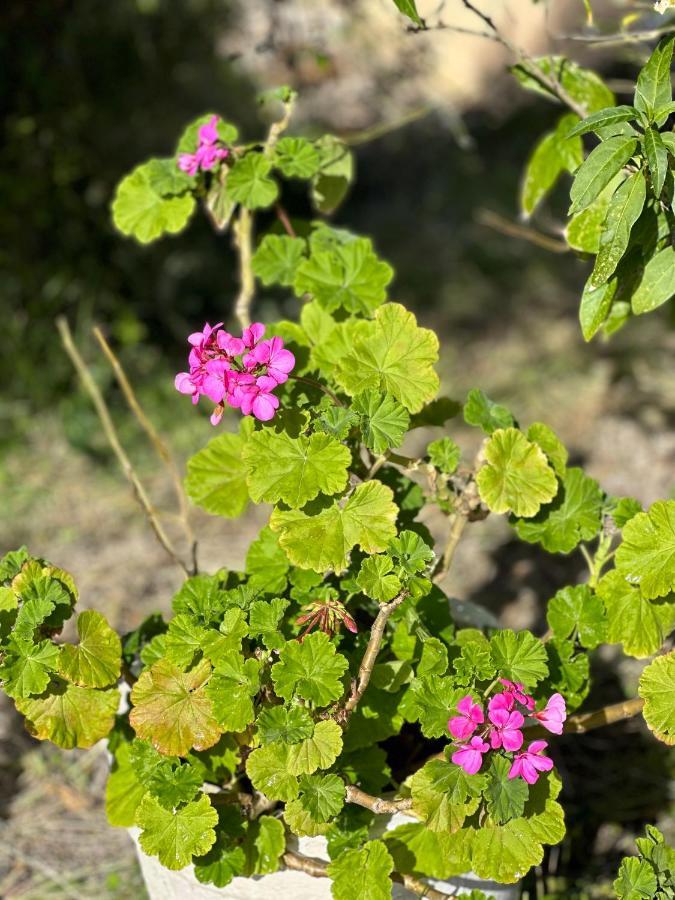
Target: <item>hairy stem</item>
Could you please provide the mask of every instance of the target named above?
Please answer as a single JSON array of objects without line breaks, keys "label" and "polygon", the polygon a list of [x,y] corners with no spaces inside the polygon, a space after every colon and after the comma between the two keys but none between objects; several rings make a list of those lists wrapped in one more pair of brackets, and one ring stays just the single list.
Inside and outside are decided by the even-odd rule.
[{"label": "hairy stem", "polygon": [[[307,857],[293,851],[287,850],[282,858],[286,868],[301,871],[313,877],[328,877],[328,863],[313,857]],[[455,900],[457,894],[450,895],[435,889],[413,876],[394,872],[391,877],[393,881],[402,884],[413,893],[428,900]]]},{"label": "hairy stem", "polygon": [[348,716],[356,709],[369,683],[377,656],[380,650],[387,622],[392,614],[404,601],[408,595],[408,591],[402,591],[396,598],[381,607],[371,628],[369,641],[360,665],[359,672],[351,695],[342,712]]},{"label": "hairy stem", "polygon": [[127,403],[130,409],[145,432],[157,454],[166,467],[170,475],[179,507],[179,514],[192,557],[192,574],[196,574],[198,570],[197,553],[197,543],[190,523],[189,506],[178,467],[169,448],[145,413],[119,360],[114,353],[100,329],[95,326],[93,333],[110,364]]},{"label": "hairy stem", "polygon": [[60,316],[56,324],[64,347],[76,370],[96,410],[108,441],[125,475],[132,486],[135,496],[160,544],[175,565],[179,567],[188,578],[191,572],[176,551],[161,524],[144,487],[137,475],[126,452],[122,446],[104,398],[74,343],[70,329],[65,319]]},{"label": "hairy stem", "polygon": [[250,315],[250,309],[255,293],[255,281],[252,267],[253,217],[251,211],[247,208],[242,206],[234,226],[234,237],[239,256],[240,289],[235,306],[235,315],[242,330],[250,326],[251,322]]}]

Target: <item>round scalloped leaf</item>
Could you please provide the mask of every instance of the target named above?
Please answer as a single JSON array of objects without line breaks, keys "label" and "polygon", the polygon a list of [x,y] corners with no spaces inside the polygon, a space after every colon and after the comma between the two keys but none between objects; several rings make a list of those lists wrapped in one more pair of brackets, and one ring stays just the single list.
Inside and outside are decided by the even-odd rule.
[{"label": "round scalloped leaf", "polygon": [[587,585],[577,585],[560,589],[548,603],[547,622],[557,638],[562,639],[569,638],[575,631],[582,646],[592,650],[607,638],[607,623],[602,601]]},{"label": "round scalloped leaf", "polygon": [[119,693],[115,687],[102,690],[81,687],[59,680],[52,683],[42,696],[16,700],[16,708],[26,717],[26,727],[32,735],[40,740],[48,740],[65,749],[87,748],[108,735],[113,726],[119,702]]},{"label": "round scalloped leaf", "polygon": [[626,654],[638,658],[645,658],[657,652],[666,637],[675,626],[675,595],[655,600],[649,600],[644,597],[639,587],[630,584],[615,568],[604,575],[598,583],[597,592],[604,604],[607,612],[608,631],[607,640],[611,643],[621,643]]},{"label": "round scalloped leaf", "polygon": [[188,460],[185,487],[187,494],[194,503],[209,513],[235,519],[242,514],[247,505],[249,497],[246,481],[247,470],[242,458],[242,452],[253,428],[253,422],[244,418],[240,425],[240,434],[222,434],[210,440],[206,446]]},{"label": "round scalloped leaf", "polygon": [[493,635],[490,640],[490,648],[493,661],[500,675],[509,680],[522,683],[527,686],[533,686],[548,675],[547,654],[543,642],[527,631],[516,633],[509,629],[505,629]]},{"label": "round scalloped leaf", "polygon": [[41,694],[48,686],[52,673],[57,670],[60,653],[59,648],[51,641],[47,640],[36,643],[12,637],[5,649],[5,655],[0,670],[0,676],[3,680],[3,690],[12,698],[22,698]]},{"label": "round scalloped leaf", "polygon": [[638,693],[645,701],[643,716],[648,726],[658,740],[670,745],[675,744],[675,651],[671,651],[668,655],[656,657],[644,670],[640,679]]},{"label": "round scalloped leaf", "polygon": [[253,658],[245,659],[238,651],[230,651],[219,656],[215,671],[206,687],[206,694],[211,699],[214,716],[223,732],[240,732],[253,722],[255,716],[253,698],[260,690],[260,661]]},{"label": "round scalloped leaf", "polygon": [[480,496],[490,510],[496,513],[513,512],[516,516],[531,517],[537,514],[542,504],[550,502],[558,492],[558,481],[544,453],[539,446],[531,442],[516,428],[495,430],[485,448],[486,463],[479,471],[476,479]]},{"label": "round scalloped leaf", "polygon": [[78,615],[77,626],[80,642],[78,646],[67,644],[62,647],[59,668],[61,675],[73,683],[87,687],[105,687],[116,682],[120,675],[121,665],[121,642],[102,614],[93,610],[87,610]]},{"label": "round scalloped leaf", "polygon": [[342,677],[348,665],[346,657],[336,653],[336,648],[327,635],[321,632],[310,633],[303,641],[289,641],[280,652],[279,661],[272,666],[271,675],[277,695],[289,701],[295,697],[300,697],[318,706],[326,706],[341,696],[343,692]]},{"label": "round scalloped leaf", "polygon": [[195,208],[195,200],[190,192],[179,196],[163,196],[160,190],[161,186],[154,178],[153,159],[136,168],[119,183],[112,205],[113,222],[122,234],[136,238],[141,243],[150,243],[164,234],[176,234],[184,228]]},{"label": "round scalloped leaf", "polygon": [[218,815],[205,794],[201,794],[199,798],[174,810],[166,810],[153,796],[145,795],[137,810],[135,823],[141,830],[139,837],[140,846],[147,855],[158,857],[162,865],[170,870],[180,870],[192,862],[192,857],[205,855],[216,840],[215,827],[218,821]]},{"label": "round scalloped leaf", "polygon": [[411,413],[419,412],[425,404],[434,399],[439,387],[439,379],[433,367],[438,358],[438,339],[432,330],[418,327],[416,317],[399,304],[387,303],[377,310],[374,322],[360,323],[360,327],[355,330],[352,347],[338,362],[337,379],[351,397],[369,389],[389,392]]},{"label": "round scalloped leaf", "polygon": [[149,741],[160,753],[173,756],[184,756],[192,749],[205,750],[217,743],[222,730],[218,725],[214,716],[211,700],[207,695],[205,686],[212,672],[211,664],[205,658],[189,672],[183,672],[168,659],[161,659],[148,670],[142,673],[132,689],[131,696],[132,709],[129,716],[129,720],[138,737]]},{"label": "round scalloped leaf", "polygon": [[271,800],[290,802],[298,796],[299,790],[298,779],[288,770],[290,745],[282,744],[277,742],[266,745],[255,750],[249,755],[246,764],[246,772],[254,787],[263,793]]},{"label": "round scalloped leaf", "polygon": [[444,760],[435,759],[429,761],[414,774],[410,782],[413,804],[413,811],[424,820],[427,827],[433,831],[457,831],[462,825],[466,817],[474,813],[480,804],[481,794],[486,785],[485,775],[466,775],[461,767]]},{"label": "round scalloped leaf", "polygon": [[306,243],[304,239],[285,235],[268,234],[263,238],[252,259],[252,270],[264,285],[279,284],[285,286],[292,285],[296,271],[304,256]]},{"label": "round scalloped leaf", "polygon": [[347,568],[349,551],[358,543],[366,553],[376,553],[385,550],[396,532],[395,524],[398,509],[393,502],[393,491],[379,481],[371,481],[358,485],[342,508],[337,502],[315,514],[308,515],[306,511],[274,509],[270,521],[271,530],[279,533],[279,542],[291,562],[300,568],[323,572],[330,567],[338,572]]},{"label": "round scalloped leaf", "polygon": [[271,162],[263,155],[255,151],[247,153],[243,158],[238,159],[228,174],[227,181],[227,190],[232,200],[250,209],[264,208],[269,206],[277,199],[279,188],[273,178],[269,177],[272,167]]},{"label": "round scalloped leaf", "polygon": [[394,866],[392,858],[383,842],[376,840],[367,842],[361,849],[346,850],[329,864],[328,873],[333,882],[332,893],[334,900],[389,900],[392,895],[392,883],[390,877]]},{"label": "round scalloped leaf", "polygon": [[317,432],[309,437],[301,436],[294,438],[284,432],[278,433],[268,428],[252,434],[242,452],[242,458],[247,468],[247,485],[251,498],[256,502],[276,503],[281,500],[293,509],[301,508],[320,493],[332,495],[342,491],[346,487],[351,454],[348,448],[327,434]]},{"label": "round scalloped leaf", "polygon": [[338,757],[342,749],[342,731],[339,725],[332,718],[317,722],[312,736],[297,744],[288,745],[288,769],[289,773],[296,776],[313,774],[317,769],[328,769]]},{"label": "round scalloped leaf", "polygon": [[616,567],[629,582],[639,586],[645,598],[653,599],[664,596],[675,590],[675,500],[656,501],[647,512],[635,515],[624,527],[622,533],[622,541],[616,553]]}]

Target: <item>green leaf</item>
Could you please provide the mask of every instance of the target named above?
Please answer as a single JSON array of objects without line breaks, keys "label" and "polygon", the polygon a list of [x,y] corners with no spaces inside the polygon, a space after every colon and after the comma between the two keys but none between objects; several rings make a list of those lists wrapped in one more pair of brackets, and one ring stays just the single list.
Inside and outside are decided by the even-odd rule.
[{"label": "green leaf", "polygon": [[281,138],[275,146],[274,165],[288,178],[310,179],[318,172],[321,160],[319,152],[310,141],[302,137],[285,137]]},{"label": "green leaf", "polygon": [[[514,883],[521,879],[530,867],[540,864],[543,858],[543,844],[557,844],[565,834],[563,809],[553,798],[559,790],[559,782],[555,775],[550,774],[546,780],[542,775],[530,792],[530,800],[526,803],[524,815],[513,819],[502,825],[485,823],[478,829],[471,828],[467,842],[470,849],[472,870],[481,878],[497,880],[501,883]],[[556,790],[545,800],[542,795],[554,781]]]},{"label": "green leaf", "polygon": [[271,800],[283,801],[287,803],[293,800],[298,796],[299,790],[298,779],[288,771],[290,744],[270,743],[253,751],[249,756],[246,762],[246,772],[254,787],[263,793]]},{"label": "green leaf", "polygon": [[657,130],[649,127],[645,132],[642,141],[645,154],[648,164],[654,196],[658,199],[662,192],[668,170],[668,152]]},{"label": "green leaf", "polygon": [[560,589],[549,602],[547,612],[547,622],[557,638],[564,639],[576,634],[581,645],[591,650],[607,639],[607,624],[603,603],[586,584]]},{"label": "green leaf", "polygon": [[399,304],[389,303],[378,309],[374,322],[363,322],[355,334],[353,345],[349,353],[339,361],[337,379],[351,397],[368,389],[385,391],[391,394],[411,413],[417,412],[436,395],[440,381],[433,367],[438,358],[438,340],[435,334],[428,329],[418,327],[416,317]]},{"label": "green leaf", "polygon": [[214,829],[218,821],[218,816],[206,795],[202,794],[199,799],[172,811],[162,807],[156,799],[149,795],[144,796],[136,813],[136,824],[141,830],[139,837],[140,846],[147,855],[158,857],[162,865],[170,870],[182,869],[190,863],[193,856],[200,856],[205,854],[215,842],[216,837]]},{"label": "green leaf", "polygon": [[242,458],[247,468],[247,483],[250,496],[254,501],[275,503],[281,500],[293,509],[301,508],[320,493],[330,495],[343,491],[346,487],[351,454],[348,448],[327,434],[315,433],[309,437],[301,436],[292,439],[286,432],[276,433],[270,427],[252,434],[242,453]]},{"label": "green leaf", "polygon": [[247,824],[244,848],[246,854],[247,864],[246,874],[250,876],[267,874],[277,871],[279,867],[279,859],[285,850],[286,840],[283,825],[279,820],[271,816],[261,816],[260,818]]},{"label": "green leaf", "polygon": [[580,137],[575,137],[570,128],[579,118],[573,114],[565,114],[559,121],[555,130],[544,135],[536,145],[526,165],[521,191],[521,210],[527,217],[531,216],[538,204],[551,190],[561,174],[565,171],[572,173],[580,166],[583,160],[583,149]]},{"label": "green leaf", "polygon": [[332,893],[334,900],[389,900],[392,895],[392,883],[390,877],[393,870],[393,861],[384,843],[378,840],[369,841],[360,849],[346,850],[329,864],[328,873],[333,882]]},{"label": "green leaf", "polygon": [[352,409],[361,416],[361,429],[364,441],[367,447],[378,455],[385,453],[388,449],[400,446],[409,427],[410,417],[406,409],[389,394],[380,395],[377,391],[369,390],[355,396]]},{"label": "green leaf", "polygon": [[198,146],[199,141],[198,132],[200,127],[210,121],[214,115],[218,118],[217,127],[218,137],[223,143],[232,144],[238,140],[238,129],[233,125],[221,119],[217,113],[211,112],[207,112],[194,120],[187,125],[180,136],[176,149],[176,156],[182,153],[194,153]]},{"label": "green leaf", "polygon": [[17,710],[25,716],[27,730],[39,740],[48,740],[65,749],[90,747],[108,735],[114,724],[114,717],[119,704],[119,694],[116,688],[100,690],[80,687],[60,680],[53,681],[47,690],[39,696],[15,700]]},{"label": "green leaf", "polygon": [[312,775],[300,777],[300,788],[303,805],[307,808],[314,819],[321,822],[326,822],[338,815],[344,806],[345,790],[345,785],[340,777],[333,775]]},{"label": "green leaf", "polygon": [[516,633],[509,629],[505,629],[493,635],[490,640],[490,649],[493,662],[502,677],[515,682],[520,682],[529,687],[534,686],[548,674],[547,657],[545,646],[540,640],[527,631]]},{"label": "green leaf", "polygon": [[62,645],[59,666],[59,671],[67,680],[85,687],[106,687],[116,682],[120,675],[121,667],[121,643],[117,634],[110,626],[102,614],[93,610],[87,610],[78,615],[77,626],[80,642],[78,646],[68,644]]},{"label": "green leaf", "polygon": [[306,708],[299,706],[275,706],[263,709],[256,720],[256,724],[260,740],[263,745],[275,742],[294,744],[313,736],[314,724]]},{"label": "green leaf", "polygon": [[[615,97],[596,72],[583,68],[573,61],[560,56],[538,57],[532,61],[543,74],[560,84],[569,95],[590,114],[604,108],[615,105]],[[561,102],[554,91],[542,82],[536,70],[533,75],[529,61],[518,65],[511,70],[523,87],[545,96],[557,103]]]},{"label": "green leaf", "polygon": [[631,230],[643,210],[646,197],[646,184],[643,171],[639,171],[630,175],[618,189],[610,201],[605,224],[600,241],[598,254],[590,281],[592,286],[598,287],[605,283],[615,271],[628,246]]},{"label": "green leaf", "polygon": [[187,476],[185,480],[185,489],[191,500],[207,512],[229,518],[237,518],[242,514],[247,505],[249,497],[246,482],[246,466],[242,459],[242,452],[254,425],[248,420],[243,418],[239,434],[222,434],[210,440],[207,446],[190,458],[187,464]]},{"label": "green leaf", "polygon": [[250,544],[247,552],[245,570],[249,575],[248,584],[253,590],[260,593],[275,594],[283,593],[287,584],[287,574],[290,567],[286,555],[279,545],[278,536],[266,525],[261,531],[257,539]]},{"label": "green leaf", "polygon": [[48,686],[52,673],[58,669],[59,648],[50,641],[41,641],[36,644],[14,636],[8,644],[0,670],[0,676],[3,680],[3,690],[12,698],[22,698],[41,694]]},{"label": "green leaf", "polygon": [[[455,833],[430,831],[421,823],[401,825],[390,832],[385,833],[384,839],[394,859],[396,870],[400,872],[413,872],[434,878],[447,879],[470,870],[470,860],[465,846],[467,834],[463,829]],[[470,896],[465,900],[471,900]]]},{"label": "green leaf", "polygon": [[134,824],[136,811],[147,790],[146,786],[139,780],[130,762],[129,755],[131,745],[123,742],[115,752],[110,773],[107,780],[105,802],[108,821],[113,826],[129,828]]},{"label": "green leaf", "polygon": [[618,498],[614,498],[612,507],[610,508],[609,512],[616,526],[621,529],[636,515],[643,511],[642,505],[638,500],[628,497]]},{"label": "green leaf", "polygon": [[277,198],[279,191],[277,184],[269,175],[272,168],[271,162],[259,152],[250,152],[238,160],[228,174],[227,183],[228,191],[232,200],[250,209],[255,209],[269,207]]},{"label": "green leaf", "polygon": [[391,541],[388,548],[389,552],[398,562],[405,573],[412,575],[423,572],[435,558],[434,552],[415,531],[405,530],[400,532],[398,536]]},{"label": "green leaf", "polygon": [[392,500],[393,492],[379,481],[371,481],[357,486],[343,507],[335,503],[310,516],[304,511],[274,509],[270,519],[270,528],[280,534],[279,541],[292,563],[301,568],[311,568],[320,573],[329,568],[340,571],[347,567],[349,551],[358,543],[367,554],[384,551],[395,534],[395,522],[398,510]]},{"label": "green leaf", "polygon": [[376,555],[364,559],[356,580],[362,591],[369,597],[383,603],[390,601],[398,594],[401,588],[401,581],[393,571],[393,563],[390,557],[384,555],[380,556]]},{"label": "green leaf", "polygon": [[610,313],[612,303],[618,287],[618,280],[615,278],[597,288],[593,288],[589,279],[584,287],[579,312],[579,318],[583,336],[586,341],[590,341],[605,323]]},{"label": "green leaf", "polygon": [[433,738],[447,736],[449,714],[464,693],[455,683],[454,678],[435,675],[426,675],[415,679],[401,701],[400,710],[409,722],[419,721],[423,733],[426,737]]},{"label": "green leaf", "polygon": [[352,428],[360,422],[360,417],[351,410],[344,407],[336,407],[332,406],[322,412],[318,420],[315,424],[317,430],[330,434],[339,440],[343,440],[347,438]]},{"label": "green leaf", "polygon": [[229,225],[237,206],[231,197],[227,189],[227,175],[229,171],[227,165],[222,165],[218,173],[214,174],[209,185],[204,202],[205,210],[215,230],[219,232],[225,231]]},{"label": "green leaf", "polygon": [[314,143],[320,155],[320,170],[312,180],[311,197],[313,204],[318,211],[329,216],[340,205],[346,195],[353,178],[354,170],[353,156],[347,145],[337,137],[325,134]]},{"label": "green leaf", "polygon": [[568,458],[568,454],[567,450],[555,433],[550,427],[543,423],[535,422],[529,426],[527,433],[527,438],[538,445],[545,453],[558,476],[564,478],[567,470],[566,466]]},{"label": "green leaf", "polygon": [[453,667],[456,673],[456,682],[461,685],[468,685],[478,681],[488,681],[495,677],[496,671],[486,642],[486,646],[478,642],[472,641],[463,646],[459,657],[453,659]]},{"label": "green leaf", "polygon": [[15,551],[11,551],[0,558],[0,582],[4,582],[12,580],[21,570],[22,566],[30,559],[26,547],[24,546]]},{"label": "green leaf", "polygon": [[589,661],[589,654],[585,652],[575,653],[575,645],[573,641],[553,639],[546,643],[549,668],[549,678],[540,689],[546,694],[556,691],[562,694],[567,702],[568,711],[578,708],[589,693],[589,679],[590,666]]},{"label": "green leaf", "polygon": [[423,26],[424,24],[418,13],[415,0],[392,0],[400,12],[409,18],[416,26]]},{"label": "green leaf", "polygon": [[639,587],[632,585],[615,569],[605,574],[598,583],[597,591],[606,608],[608,625],[607,640],[611,643],[621,643],[626,654],[638,658],[644,658],[657,652],[662,645],[665,639],[675,626],[675,597],[671,596],[658,600],[646,599]]},{"label": "green leaf", "polygon": [[648,726],[657,739],[671,745],[675,744],[675,705],[672,700],[675,695],[675,650],[666,655],[657,657],[643,670],[639,684],[638,693],[645,701],[643,715]]},{"label": "green leaf", "polygon": [[433,441],[427,447],[427,451],[431,464],[445,474],[450,475],[455,472],[459,463],[461,456],[461,451],[457,444],[450,438],[446,437]]},{"label": "green leaf", "polygon": [[260,688],[260,673],[261,663],[255,658],[246,659],[237,651],[232,651],[220,657],[206,688],[206,695],[211,699],[213,714],[222,731],[233,732],[240,732],[253,722],[255,715],[252,698],[257,694]]},{"label": "green leaf", "polygon": [[280,652],[279,661],[272,666],[271,675],[277,695],[289,701],[294,697],[300,697],[318,706],[326,706],[341,696],[344,689],[341,679],[347,667],[346,657],[336,653],[335,647],[326,634],[319,632],[314,632],[305,637],[303,641],[289,641]]},{"label": "green leaf", "polygon": [[421,657],[417,669],[418,676],[437,674],[435,675],[444,675],[448,667],[448,654],[446,646],[437,638],[431,637],[423,642]]},{"label": "green leaf", "polygon": [[183,672],[168,660],[162,659],[140,675],[132,690],[130,699],[133,707],[128,718],[138,737],[149,740],[161,754],[184,757],[191,749],[203,750],[213,746],[219,739],[221,731],[214,717],[212,706],[205,687],[212,670],[210,663],[205,659],[188,672]]},{"label": "green leaf", "polygon": [[675,248],[667,246],[658,252],[647,262],[640,281],[631,298],[632,311],[637,315],[650,312],[662,305],[675,294]]},{"label": "green leaf", "polygon": [[356,238],[345,244],[335,246],[330,250],[313,250],[309,259],[303,261],[298,267],[294,283],[294,289],[297,296],[311,294],[323,308],[330,312],[342,307],[350,312],[370,315],[386,300],[386,289],[393,276],[393,269],[375,254],[370,240],[366,238]]},{"label": "green leaf", "polygon": [[597,132],[602,129],[619,123],[632,121],[637,118],[638,114],[634,107],[625,105],[619,105],[605,108],[597,111],[588,116],[568,132],[568,137],[585,134],[592,131]]},{"label": "green leaf", "polygon": [[279,284],[285,286],[292,286],[297,269],[304,257],[306,243],[304,239],[283,235],[270,234],[264,237],[252,258],[252,269],[256,276],[261,280],[264,285]]},{"label": "green leaf", "polygon": [[277,641],[272,635],[278,635],[280,623],[289,605],[289,601],[278,597],[270,600],[257,601],[252,604],[249,613],[249,634],[254,635],[262,635],[264,640],[268,638]]},{"label": "green leaf", "polygon": [[137,167],[118,184],[112,206],[112,214],[114,225],[122,234],[136,238],[141,243],[146,244],[155,240],[164,234],[175,234],[183,230],[195,209],[195,200],[191,193],[180,196],[163,196],[161,190],[164,185],[156,180],[157,173],[152,160]]},{"label": "green leaf", "polygon": [[529,795],[528,784],[519,778],[509,779],[508,774],[511,767],[511,761],[502,756],[493,754],[489,769],[486,774],[487,778],[487,785],[485,791],[485,797],[489,814],[493,822],[500,825],[505,824],[509,821],[522,815]]},{"label": "green leaf", "polygon": [[499,429],[508,428],[514,425],[514,418],[507,408],[494,402],[482,391],[478,389],[472,389],[468,394],[463,411],[464,419],[467,424],[480,428],[488,435]]},{"label": "green leaf", "polygon": [[558,483],[554,472],[540,447],[529,441],[521,432],[514,428],[495,430],[485,448],[486,462],[478,472],[476,479],[480,496],[490,510],[496,513],[513,512],[516,516],[530,517],[537,514],[541,506],[554,498],[558,490]]},{"label": "green leaf", "polygon": [[588,207],[628,161],[633,154],[637,145],[636,138],[619,135],[608,139],[600,143],[589,155],[577,171],[570,193],[572,202],[568,213],[572,215]]},{"label": "green leaf", "polygon": [[622,860],[619,870],[618,877],[613,884],[614,891],[620,900],[649,900],[660,895],[656,893],[658,886],[656,875],[652,866],[645,860],[641,860],[634,857],[627,857]]},{"label": "green leaf", "polygon": [[175,158],[159,159],[155,158],[149,160],[145,165],[150,187],[163,197],[169,197],[184,194],[192,188],[194,184],[193,178],[179,169]]},{"label": "green leaf", "polygon": [[193,859],[194,873],[198,882],[205,884],[212,884],[218,888],[226,887],[234,877],[246,874],[246,855],[244,849],[239,842],[247,834],[248,824],[243,822],[238,809],[228,807],[220,809],[215,842],[207,853]]},{"label": "green leaf", "polygon": [[582,541],[588,541],[597,535],[601,527],[601,516],[604,499],[604,495],[596,481],[585,475],[580,468],[569,468],[566,472],[557,494],[552,503],[543,507],[535,517],[516,522],[516,530],[521,539],[531,543],[539,542],[549,553],[569,553]]},{"label": "green leaf", "polygon": [[628,582],[640,587],[644,597],[648,599],[662,597],[675,590],[675,500],[655,502],[647,512],[637,514],[624,527],[622,533],[622,542],[616,552],[616,567]]},{"label": "green leaf", "polygon": [[622,170],[608,184],[591,204],[571,218],[565,230],[565,237],[570,247],[584,253],[597,254],[600,246],[600,240],[609,205],[616,190],[626,178]]},{"label": "green leaf", "polygon": [[661,39],[645,65],[639,73],[635,90],[634,103],[636,109],[645,114],[651,121],[655,112],[670,103],[672,99],[671,78],[670,74],[675,36],[671,34]]},{"label": "green leaf", "polygon": [[[31,641],[37,628],[46,624],[51,615],[59,608],[70,611],[72,604],[70,596],[62,584],[57,580],[48,576],[40,575],[30,580],[25,586],[21,586],[20,591],[22,602],[13,627],[13,632],[17,637]],[[62,615],[61,620],[66,619],[68,615]]]},{"label": "green leaf", "polygon": [[462,768],[448,761],[435,759],[429,761],[413,775],[410,781],[414,812],[424,820],[426,827],[433,831],[457,831],[462,825],[466,817],[474,813],[480,804],[481,794],[486,785],[485,775],[466,776]]}]

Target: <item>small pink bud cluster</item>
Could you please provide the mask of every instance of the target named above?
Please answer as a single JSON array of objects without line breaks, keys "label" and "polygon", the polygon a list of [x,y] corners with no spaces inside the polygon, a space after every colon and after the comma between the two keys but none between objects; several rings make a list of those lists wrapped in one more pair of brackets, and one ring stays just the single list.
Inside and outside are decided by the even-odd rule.
[{"label": "small pink bud cluster", "polygon": [[488,703],[488,723],[485,723],[483,708],[468,694],[457,705],[458,715],[449,720],[448,729],[459,746],[452,755],[452,761],[464,769],[467,774],[476,774],[482,767],[483,755],[490,750],[502,749],[507,752],[515,752],[508,777],[512,779],[520,776],[529,784],[533,784],[538,780],[540,772],[549,771],[553,766],[553,761],[542,754],[548,745],[546,741],[533,741],[522,751],[524,737],[521,729],[525,722],[525,716],[516,706],[522,707],[528,717],[536,719],[551,733],[561,735],[566,715],[565,699],[557,692],[551,696],[542,710],[536,713],[534,698],[525,693],[524,685],[500,679],[505,689],[493,696]]},{"label": "small pink bud cluster", "polygon": [[197,174],[199,170],[208,171],[212,170],[218,163],[229,155],[229,150],[223,146],[219,139],[218,130],[218,116],[214,115],[208,122],[200,127],[198,131],[199,142],[195,153],[181,153],[178,160],[178,167],[184,172],[192,176]]},{"label": "small pink bud cluster", "polygon": [[188,338],[191,349],[189,356],[190,371],[179,373],[175,379],[175,388],[182,393],[191,395],[194,404],[203,394],[217,405],[211,417],[212,424],[217,425],[222,417],[225,403],[247,415],[252,414],[262,422],[272,419],[280,403],[273,390],[288,379],[288,374],[295,365],[294,355],[284,348],[282,339],[276,336],[263,341],[265,326],[257,322],[245,329],[241,338],[234,337],[222,328],[222,322],[212,327],[207,322],[201,332],[192,333]]}]

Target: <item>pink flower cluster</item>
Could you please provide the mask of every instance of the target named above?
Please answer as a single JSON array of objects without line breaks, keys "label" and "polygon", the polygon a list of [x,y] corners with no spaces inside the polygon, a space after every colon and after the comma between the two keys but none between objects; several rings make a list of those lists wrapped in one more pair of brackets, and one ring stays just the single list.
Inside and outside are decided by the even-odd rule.
[{"label": "pink flower cluster", "polygon": [[203,394],[217,405],[211,417],[212,424],[217,425],[222,417],[225,403],[247,415],[252,414],[262,422],[272,419],[280,402],[272,392],[280,384],[284,383],[295,364],[294,354],[284,348],[282,339],[276,336],[263,341],[265,326],[257,322],[245,329],[241,338],[234,337],[222,328],[222,322],[212,327],[207,323],[201,332],[192,333],[188,338],[191,349],[189,356],[190,371],[179,373],[175,379],[175,388],[182,393],[191,395],[194,404]]},{"label": "pink flower cluster", "polygon": [[228,156],[229,150],[221,145],[217,128],[219,116],[213,115],[209,121],[201,126],[198,131],[199,142],[195,153],[183,153],[179,155],[178,167],[187,174],[193,176],[197,174],[199,170],[206,171],[212,170],[220,161]]},{"label": "pink flower cluster", "polygon": [[542,754],[548,745],[546,741],[533,741],[523,750],[524,737],[521,729],[525,723],[525,715],[516,707],[521,706],[528,717],[536,719],[551,733],[561,735],[566,715],[565,699],[558,692],[552,695],[543,709],[536,712],[534,698],[525,693],[524,685],[501,679],[504,690],[492,696],[488,704],[488,720],[486,724],[482,707],[468,694],[457,705],[458,715],[449,720],[448,729],[459,745],[452,756],[452,761],[464,769],[467,774],[476,774],[482,767],[483,757],[490,749],[516,753],[508,775],[510,779],[520,776],[529,784],[533,784],[538,780],[540,772],[549,771],[553,766],[553,761]]}]

